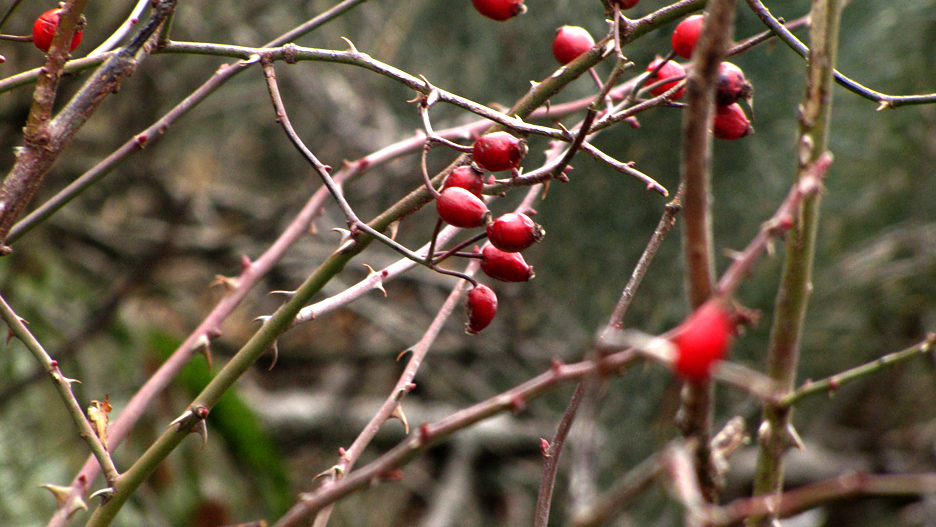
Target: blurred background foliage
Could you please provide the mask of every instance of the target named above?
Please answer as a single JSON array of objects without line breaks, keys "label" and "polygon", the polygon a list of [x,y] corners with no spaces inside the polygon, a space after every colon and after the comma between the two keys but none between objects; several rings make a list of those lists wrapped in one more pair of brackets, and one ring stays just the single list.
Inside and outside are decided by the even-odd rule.
[{"label": "blurred background foliage", "polygon": [[[222,296],[210,285],[217,275],[237,275],[241,254],[256,258],[276,238],[319,184],[276,124],[259,68],[243,73],[53,218],[15,243],[13,255],[0,260],[0,290],[72,378],[81,403],[109,395],[116,412]],[[374,294],[282,337],[276,367],[266,357],[210,415],[208,445],[189,439],[122,511],[114,525],[212,525],[278,517],[351,442],[403,369],[393,358],[420,338],[453,281],[418,269],[387,286],[388,299]],[[875,112],[875,104],[836,88],[831,139],[835,160],[823,199],[815,287],[804,338],[801,379],[822,377],[916,343],[935,326],[936,285],[936,105]],[[529,284],[495,284],[502,305],[494,324],[478,337],[464,336],[460,312],[450,321],[420,372],[406,409],[411,424],[431,420],[509,388],[547,368],[551,358],[573,361],[587,356],[594,333],[608,318],[667,201],[634,181],[580,154],[568,184],[555,184],[536,208],[549,236],[525,256],[538,272]],[[342,36],[372,56],[481,103],[508,106],[557,67],[549,49],[555,28],[581,24],[598,37],[608,31],[598,0],[529,0],[529,14],[502,24],[483,19],[466,0],[371,1],[296,43],[343,50]],[[407,466],[403,481],[369,490],[338,505],[331,525],[529,525],[541,471],[538,438],[551,436],[572,387],[533,402],[520,415],[500,417],[458,436]],[[936,389],[931,361],[917,359],[823,397],[806,400],[795,416],[813,457],[790,467],[791,485],[855,469],[886,472],[936,470]],[[787,193],[793,173],[797,107],[802,97],[805,62],[782,44],[770,42],[734,59],[755,86],[752,138],[714,144],[715,229],[721,270],[729,263],[722,251],[743,248]],[[16,340],[0,356],[0,516],[7,525],[43,525],[55,507],[41,484],[67,484],[87,455],[56,395]],[[421,126],[407,90],[385,78],[347,66],[306,62],[276,66],[289,113],[298,131],[320,158],[333,167],[408,137]],[[852,1],[844,11],[838,68],[869,87],[891,94],[936,92],[936,0]],[[50,174],[35,204],[42,202],[178,103],[226,61],[213,57],[153,55],[91,119]],[[677,434],[673,422],[678,389],[667,372],[652,364],[607,382],[593,431],[576,432],[579,442],[594,445],[593,477],[602,489]],[[333,5],[329,1],[195,0],[180,2],[172,32],[174,39],[258,46]],[[340,212],[329,205],[313,234],[298,242],[223,326],[215,363],[234,353],[257,327],[250,321],[279,305],[266,291],[294,288],[336,246]],[[599,147],[675,189],[678,180],[680,111],[657,108],[640,116],[641,128],[613,127],[595,141]],[[687,313],[677,231],[665,241],[624,322],[654,334],[675,326]],[[798,525],[932,525],[936,520],[933,497],[920,500],[847,500],[804,515]],[[115,458],[126,468],[195,395],[211,374],[200,356],[154,405]],[[411,156],[386,164],[345,186],[349,199],[362,218],[371,218],[419,184],[418,159]],[[735,345],[733,359],[761,368],[781,258],[761,262],[738,298],[764,315]],[[0,165],[10,167],[30,103],[29,86],[0,98]],[[104,40],[129,12],[131,1],[90,2],[82,55]],[[619,525],[679,525],[679,510],[658,489],[643,496]],[[670,25],[624,48],[637,73],[669,49]],[[396,260],[395,253],[374,245],[325,289],[331,295],[366,275],[362,262],[377,268]],[[741,414],[755,432],[759,406],[735,391],[719,389],[719,423]],[[30,45],[5,42],[3,76],[41,65],[43,56]],[[429,210],[404,219],[398,236],[410,247],[426,242],[435,219]],[[23,35],[46,4],[26,1],[3,30]],[[399,422],[389,422],[361,462],[367,462],[405,436]],[[436,130],[475,120],[463,111],[439,105],[431,111]],[[729,493],[744,492],[751,465],[749,451],[738,455]],[[774,14],[791,20],[808,13],[809,1],[767,2]],[[762,31],[759,20],[739,1],[736,39]],[[583,76],[551,103],[593,95],[592,81]],[[567,477],[562,473],[555,501],[553,525],[565,524]],[[533,139],[527,165],[536,167],[546,143]],[[434,148],[429,165],[441,169],[454,155]],[[522,193],[516,191],[492,207],[495,213],[511,209]],[[646,0],[631,12],[642,16],[667,2]],[[62,92],[73,93],[85,74],[66,79]]]}]

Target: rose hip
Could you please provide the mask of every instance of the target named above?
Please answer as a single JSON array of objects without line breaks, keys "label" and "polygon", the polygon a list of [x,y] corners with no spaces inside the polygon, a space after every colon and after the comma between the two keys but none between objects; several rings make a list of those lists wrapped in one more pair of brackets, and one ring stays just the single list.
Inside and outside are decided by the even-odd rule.
[{"label": "rose hip", "polygon": [[482,257],[480,267],[483,272],[488,276],[496,280],[507,282],[523,282],[532,279],[535,275],[532,267],[527,264],[520,253],[516,252],[505,252],[491,245],[486,245],[482,251]]},{"label": "rose hip", "polygon": [[506,213],[488,224],[486,229],[489,241],[495,247],[506,252],[520,252],[542,239],[545,234],[544,229],[524,213]]}]

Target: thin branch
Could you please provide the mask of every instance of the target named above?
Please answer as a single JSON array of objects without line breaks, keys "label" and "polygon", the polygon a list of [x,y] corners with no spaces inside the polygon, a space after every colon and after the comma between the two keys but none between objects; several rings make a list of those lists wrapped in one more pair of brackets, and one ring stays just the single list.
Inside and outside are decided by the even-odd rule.
[{"label": "thin branch", "polygon": [[803,399],[816,394],[836,391],[844,384],[860,379],[881,371],[915,357],[919,355],[925,355],[931,352],[936,344],[936,333],[931,333],[926,339],[906,349],[885,355],[875,360],[865,364],[836,374],[821,380],[815,381],[808,380],[800,387],[777,402],[777,407],[789,407],[793,406]]},{"label": "thin branch", "polygon": [[77,381],[67,378],[62,374],[57,361],[53,360],[38,341],[26,327],[23,321],[13,310],[4,299],[0,296],[0,316],[10,329],[11,335],[15,335],[26,347],[49,374],[70,415],[77,426],[81,436],[85,441],[104,472],[108,485],[112,486],[119,474],[102,440],[94,430],[71,389],[71,383]]},{"label": "thin branch", "polygon": [[[927,94],[898,96],[885,94],[866,87],[833,69],[834,80],[843,87],[864,98],[880,103],[878,109],[891,108],[908,105],[936,103],[936,93]],[[810,49],[794,35],[777,19],[773,16],[760,0],[747,0],[748,5],[770,30],[774,32],[779,38],[804,59],[809,57],[811,53]]]},{"label": "thin branch", "polygon": [[559,461],[564,444],[575,418],[579,405],[586,393],[587,384],[583,381],[578,384],[569,401],[560,421],[552,441],[547,443],[543,438],[543,448],[544,468],[534,514],[534,527],[547,527],[548,523],[556,475],[558,471]]},{"label": "thin branch", "polygon": [[[712,135],[710,130],[714,112],[715,86],[718,68],[729,47],[735,12],[735,0],[713,0],[708,3],[705,23],[694,53],[686,88],[687,107],[683,117],[683,139],[680,172],[684,187],[683,228],[683,246],[686,286],[690,305],[695,309],[711,298],[715,280],[714,248],[712,220],[711,165]],[[711,383],[688,383],[684,386],[680,427],[685,437],[697,440],[698,447],[695,451],[695,468],[702,493],[707,501],[716,502],[718,492],[709,444],[711,435],[713,389]]]},{"label": "thin branch", "polygon": [[[819,216],[820,193],[805,197],[793,216],[793,227],[786,239],[784,268],[777,295],[767,354],[767,374],[777,382],[782,389],[792,390],[795,383],[806,311],[812,286],[812,275]],[[842,5],[842,0],[814,0],[811,13],[810,52],[804,98],[800,106],[800,132],[796,147],[797,181],[801,182],[811,177],[814,167],[826,154],[832,106],[835,67]],[[783,487],[783,457],[787,449],[798,443],[792,428],[791,409],[765,405],[763,412],[762,437],[759,446],[753,494],[779,494]],[[770,525],[777,516],[771,512],[764,516],[755,516],[746,521],[749,527]]]}]

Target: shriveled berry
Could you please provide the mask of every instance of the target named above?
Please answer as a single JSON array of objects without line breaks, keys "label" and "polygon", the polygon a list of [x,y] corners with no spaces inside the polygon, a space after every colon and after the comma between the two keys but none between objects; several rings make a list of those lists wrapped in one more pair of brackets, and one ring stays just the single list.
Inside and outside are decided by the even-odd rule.
[{"label": "shriveled berry", "polygon": [[481,197],[484,183],[483,178],[483,173],[468,165],[458,167],[451,171],[443,184],[443,190],[450,187],[459,187],[467,190],[476,196]]},{"label": "shriveled berry", "polygon": [[474,144],[472,153],[474,161],[482,168],[492,172],[496,172],[513,169],[517,167],[527,151],[526,142],[504,131],[498,131],[480,137]]},{"label": "shriveled berry", "polygon": [[718,76],[716,82],[716,104],[720,106],[727,106],[736,102],[740,99],[748,99],[752,96],[753,89],[751,85],[746,79],[742,70],[737,66],[729,62],[722,62],[719,66]]},{"label": "shriveled berry", "polygon": [[473,5],[478,12],[488,18],[498,21],[505,21],[526,11],[526,7],[523,3],[523,0],[472,0]]},{"label": "shriveled berry", "polygon": [[552,48],[554,56],[559,63],[563,65],[567,64],[575,59],[595,46],[595,41],[587,30],[578,26],[571,26],[565,25],[556,30]]},{"label": "shriveled berry", "polygon": [[686,18],[679,23],[672,34],[671,41],[673,51],[679,56],[686,59],[690,59],[703,28],[704,22],[704,15],[693,15]]},{"label": "shriveled berry", "polygon": [[676,335],[671,340],[677,351],[673,366],[677,375],[687,381],[699,383],[710,378],[714,364],[723,359],[732,344],[735,328],[731,315],[718,303],[707,303],[700,307],[685,320],[676,331]]},{"label": "shriveled berry", "polygon": [[[51,43],[58,25],[61,9],[56,7],[41,14],[34,23],[32,31],[32,40],[35,46],[43,52],[47,52],[51,46]],[[80,43],[82,38],[82,28],[83,22],[79,22],[79,26],[76,30],[73,36],[69,51],[73,51]]]},{"label": "shriveled berry", "polygon": [[[663,84],[651,90],[651,92],[654,96],[658,96],[675,87],[679,82],[685,78],[686,73],[683,66],[673,61],[667,61],[659,70],[655,75],[651,75],[647,80],[647,84],[654,84],[660,81],[672,78],[678,78],[675,81]],[[662,59],[656,58],[648,67],[646,71],[651,72],[661,63]],[[682,98],[686,88],[681,88],[671,98],[675,100]]]},{"label": "shriveled berry", "polygon": [[724,140],[733,140],[745,137],[753,133],[753,129],[741,106],[737,103],[726,106],[717,106],[713,122],[713,133],[716,138]]},{"label": "shriveled berry", "polygon": [[524,213],[506,213],[487,225],[487,235],[490,242],[494,247],[506,252],[519,252],[529,247],[542,239],[545,234],[545,230]]},{"label": "shriveled berry", "polygon": [[486,245],[482,251],[482,257],[480,265],[481,270],[488,276],[493,279],[507,282],[523,282],[532,279],[535,275],[532,267],[527,264],[521,254],[517,252],[505,252],[491,245]]},{"label": "shriveled berry", "polygon": [[453,226],[461,228],[473,228],[482,226],[490,216],[487,206],[480,198],[464,188],[456,187],[451,187],[442,191],[436,202],[437,213],[442,220]]},{"label": "shriveled berry", "polygon": [[470,334],[477,334],[489,325],[496,314],[497,308],[497,298],[492,289],[483,284],[478,284],[468,292],[466,305],[468,322],[466,324],[466,332]]}]

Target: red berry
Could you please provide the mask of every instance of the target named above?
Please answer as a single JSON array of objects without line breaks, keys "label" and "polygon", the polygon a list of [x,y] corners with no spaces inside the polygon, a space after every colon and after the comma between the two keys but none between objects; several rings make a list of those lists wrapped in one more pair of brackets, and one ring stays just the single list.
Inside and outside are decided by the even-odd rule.
[{"label": "red berry", "polygon": [[552,48],[554,56],[559,63],[563,65],[567,64],[582,54],[586,52],[595,46],[595,41],[586,29],[576,26],[571,26],[565,25],[556,30]]},{"label": "red berry", "polygon": [[526,153],[527,147],[525,142],[504,131],[498,131],[480,137],[474,144],[472,153],[474,161],[483,169],[493,172],[497,172],[516,168]]},{"label": "red berry", "polygon": [[504,21],[509,19],[526,11],[526,7],[523,3],[523,0],[472,0],[473,5],[478,12],[488,18],[498,21]]},{"label": "red berry", "polygon": [[727,62],[722,62],[719,66],[719,70],[716,85],[716,104],[720,106],[727,106],[736,102],[740,99],[750,99],[753,89],[750,83],[746,79],[742,70],[734,64]]},{"label": "red berry", "polygon": [[753,133],[753,129],[741,106],[737,103],[726,106],[717,106],[713,122],[713,133],[716,138],[726,140],[733,140],[742,138]]},{"label": "red berry", "polygon": [[482,251],[482,257],[480,266],[482,271],[488,276],[496,280],[507,282],[522,282],[530,280],[534,277],[534,272],[532,267],[527,264],[520,253],[516,252],[505,252],[491,245],[486,245]]},{"label": "red berry", "polygon": [[[686,72],[682,65],[672,61],[667,61],[659,70],[656,74],[649,77],[647,81],[648,84],[653,84],[666,79],[673,78],[678,78],[678,80],[668,83],[663,84],[651,90],[651,92],[654,96],[658,96],[675,87],[681,80],[685,78]],[[650,72],[657,68],[657,67],[663,59],[657,58],[648,66],[647,71]],[[671,98],[675,100],[680,99],[683,95],[686,89],[682,88],[675,93]]]},{"label": "red berry", "polygon": [[524,213],[506,213],[487,225],[487,235],[490,242],[494,247],[506,252],[520,252],[542,239],[545,234],[544,229]]},{"label": "red berry", "polygon": [[617,5],[623,9],[627,9],[636,6],[639,2],[639,0],[611,0],[611,3]]},{"label": "red berry", "polygon": [[704,15],[693,15],[686,18],[679,23],[672,34],[671,41],[673,51],[679,56],[686,59],[690,59],[703,28],[704,22]]},{"label": "red berry", "polygon": [[473,228],[483,226],[490,216],[487,206],[480,198],[464,188],[456,187],[451,187],[442,191],[436,202],[437,213],[442,220],[453,226],[463,228]]},{"label": "red berry", "polygon": [[676,331],[676,335],[671,340],[676,347],[677,353],[673,366],[677,375],[690,382],[701,382],[710,378],[713,365],[725,356],[732,343],[735,327],[731,316],[721,305],[714,303],[706,303],[689,316]]},{"label": "red berry", "polygon": [[495,294],[492,289],[487,286],[482,284],[478,284],[469,291],[467,297],[467,315],[468,321],[466,325],[466,332],[470,334],[476,334],[488,326],[496,314],[497,308],[497,299]]},{"label": "red berry", "polygon": [[459,187],[467,190],[480,198],[481,197],[484,183],[483,178],[483,173],[468,165],[464,165],[456,168],[450,172],[443,185],[442,190],[451,187]]},{"label": "red berry", "polygon": [[[43,52],[47,52],[51,45],[52,40],[59,22],[61,8],[56,8],[47,11],[40,15],[34,23],[32,33],[32,39],[35,46]],[[81,22],[78,27],[73,36],[69,51],[73,51],[80,43],[82,38]]]}]

